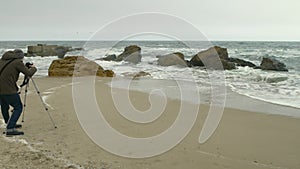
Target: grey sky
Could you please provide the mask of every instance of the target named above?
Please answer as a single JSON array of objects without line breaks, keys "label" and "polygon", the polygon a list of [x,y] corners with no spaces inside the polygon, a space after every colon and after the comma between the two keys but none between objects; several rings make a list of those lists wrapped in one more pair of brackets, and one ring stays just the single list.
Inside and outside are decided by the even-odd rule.
[{"label": "grey sky", "polygon": [[46,0],[1,0],[0,13],[0,19],[1,23],[0,30],[0,40],[74,40],[87,39],[102,26],[121,17],[142,12],[160,12],[177,16],[187,21],[192,24],[205,34],[209,40],[300,40],[300,0],[183,0],[147,0]]}]

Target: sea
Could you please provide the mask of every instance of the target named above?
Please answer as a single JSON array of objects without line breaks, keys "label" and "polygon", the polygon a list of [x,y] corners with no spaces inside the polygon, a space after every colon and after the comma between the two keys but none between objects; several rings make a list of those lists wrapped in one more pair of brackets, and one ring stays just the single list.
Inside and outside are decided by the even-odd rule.
[{"label": "sea", "polygon": [[[224,70],[226,89],[232,92],[257,100],[278,105],[300,109],[300,42],[262,41],[213,41],[208,45],[203,45],[203,42],[193,41],[182,42],[176,41],[152,41],[94,41],[90,42],[82,41],[0,41],[0,54],[2,55],[5,51],[12,50],[17,48],[27,52],[27,46],[41,44],[70,46],[74,48],[82,48],[85,50],[68,52],[66,56],[82,55],[91,60],[95,61],[105,69],[109,69],[114,71],[117,77],[124,78],[141,71],[147,72],[152,75],[148,78],[159,80],[163,79],[168,80],[179,79],[185,81],[195,81],[200,92],[208,94],[211,89],[206,69],[195,67],[190,68],[177,66],[162,67],[157,64],[157,56],[176,52],[180,52],[184,54],[186,60],[190,60],[192,56],[203,50],[207,49],[211,46],[216,45],[227,49],[229,57],[240,58],[253,63],[259,66],[263,57],[267,57],[274,58],[284,63],[289,71],[288,72],[268,71],[246,67],[238,67],[234,70]],[[137,45],[141,47],[142,51],[142,61],[137,64],[132,64],[125,62],[102,61],[98,59],[113,54],[117,55],[123,52],[125,47],[130,45]],[[53,60],[58,59],[57,56],[42,57],[37,56],[35,57],[25,57],[23,62],[33,62],[38,69],[35,77],[41,77],[48,76],[48,68]],[[139,84],[132,88],[138,90],[147,90]],[[165,90],[171,90],[175,87],[171,84],[166,84]],[[152,89],[157,88],[156,84],[152,84]]]}]

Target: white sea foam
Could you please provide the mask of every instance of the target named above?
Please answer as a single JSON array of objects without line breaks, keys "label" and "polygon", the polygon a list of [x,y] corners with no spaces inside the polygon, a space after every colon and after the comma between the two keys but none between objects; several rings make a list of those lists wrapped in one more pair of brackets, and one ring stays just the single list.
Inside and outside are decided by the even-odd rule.
[{"label": "white sea foam", "polygon": [[48,69],[53,60],[57,59],[57,57],[55,56],[43,57],[37,56],[35,57],[25,57],[24,59],[24,63],[29,62],[33,62],[38,69],[37,73],[36,74],[36,75],[43,76],[47,76],[48,74]]},{"label": "white sea foam", "polygon": [[299,86],[300,82],[300,75],[292,72],[271,72],[255,69],[244,67],[245,68],[240,67],[238,70],[232,71],[226,71],[227,76],[227,80],[229,85],[233,91],[253,98],[277,104],[299,108],[300,108],[300,90]]}]

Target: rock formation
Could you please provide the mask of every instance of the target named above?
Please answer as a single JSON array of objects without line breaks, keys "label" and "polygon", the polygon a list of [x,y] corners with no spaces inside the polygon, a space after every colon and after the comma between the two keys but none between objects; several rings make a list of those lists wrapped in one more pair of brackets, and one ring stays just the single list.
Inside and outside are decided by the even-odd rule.
[{"label": "rock formation", "polygon": [[[236,66],[246,66],[254,68],[260,68],[263,70],[265,70],[288,71],[284,64],[274,59],[264,58],[260,66],[258,66],[253,63],[252,62],[237,58],[232,58],[228,56],[227,48],[223,48],[218,46],[215,46],[200,52],[193,56],[190,61],[184,60],[184,54],[177,52],[165,55],[161,55],[157,56],[158,60],[157,59],[157,64],[163,66],[170,66],[177,65],[185,67],[200,66],[210,69],[221,70],[229,70],[236,69]],[[124,52],[117,56],[115,55],[110,55],[104,58],[99,60],[114,61],[125,61],[133,63],[137,63],[141,62],[141,47],[134,45],[125,47]]]},{"label": "rock formation", "polygon": [[[228,53],[226,48],[222,48],[217,46],[215,46],[203,51],[199,52],[199,53],[192,57],[191,61],[190,59],[190,64],[193,66],[205,66],[206,68],[215,69],[220,70],[218,69],[223,69],[223,68],[227,70],[235,69],[235,64],[229,61]],[[222,65],[218,63],[220,63],[221,60]]]},{"label": "rock formation", "polygon": [[285,64],[275,59],[267,58],[263,58],[262,63],[261,61],[260,68],[263,70],[267,70],[282,71],[288,71],[288,69],[287,69]]},{"label": "rock formation", "polygon": [[66,53],[70,51],[77,50],[82,50],[82,48],[74,48],[66,46],[50,45],[43,44],[39,44],[36,46],[30,46],[26,47],[28,48],[26,56],[30,57],[35,56],[58,56],[59,58],[63,58]]},{"label": "rock formation", "polygon": [[[209,50],[202,51],[200,52],[196,55],[190,60],[190,64],[193,66],[206,66],[207,68],[216,69],[222,69],[228,70],[235,69],[237,65],[238,66],[247,66],[255,68],[259,68],[256,65],[251,62],[243,60],[243,59],[236,58],[232,58],[228,56],[228,53],[226,48],[222,48],[217,46],[215,46],[208,49]],[[221,60],[222,66],[221,66],[217,63],[220,63]]]},{"label": "rock formation", "polygon": [[165,66],[179,65],[180,66],[186,67],[188,66],[185,60],[184,59],[184,55],[182,53],[178,52],[174,53],[161,56],[157,56],[158,58],[158,62],[157,60],[158,65]]},{"label": "rock formation", "polygon": [[141,52],[141,48],[139,46],[135,45],[133,45],[125,47],[124,52],[117,56],[118,57],[114,60],[116,61],[120,61],[124,60],[125,61],[136,64],[137,63],[141,62],[141,57],[142,59]]},{"label": "rock formation", "polygon": [[48,70],[48,76],[92,76],[94,75],[104,77],[113,77],[115,73],[111,70],[105,70],[99,65],[95,62],[89,60],[82,56],[68,56],[63,59],[54,60],[51,64]]}]

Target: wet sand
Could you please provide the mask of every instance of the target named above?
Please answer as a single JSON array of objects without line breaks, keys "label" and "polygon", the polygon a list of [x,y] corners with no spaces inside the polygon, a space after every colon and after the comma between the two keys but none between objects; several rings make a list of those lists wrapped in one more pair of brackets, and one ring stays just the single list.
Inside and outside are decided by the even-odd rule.
[{"label": "wet sand", "polygon": [[[135,159],[120,157],[104,150],[91,140],[81,127],[74,109],[72,94],[72,78],[36,78],[35,81],[48,106],[54,121],[58,128],[55,129],[36,92],[31,84],[27,98],[27,104],[23,126],[24,136],[6,138],[3,134],[0,138],[1,149],[0,168],[75,168],[134,169],[163,169],[167,168],[178,169],[186,168],[193,169],[220,169],[224,168],[233,169],[296,169],[300,168],[300,132],[300,119],[286,116],[261,113],[230,108],[226,108],[218,128],[211,138],[202,145],[197,141],[209,109],[208,105],[201,105],[197,119],[190,133],[174,148],[162,154],[148,158]],[[178,114],[180,107],[180,101],[169,99],[162,116],[150,124],[141,124],[130,122],[122,117],[114,106],[111,89],[107,84],[111,79],[99,78],[96,83],[95,91],[98,103],[104,116],[112,127],[126,135],[134,137],[148,137],[159,134],[172,125]],[[130,91],[130,97],[135,107],[142,111],[147,110],[150,106],[148,100],[149,95],[145,93]],[[112,94],[125,91],[121,89],[115,89]],[[265,107],[266,112],[273,108]],[[90,108],[87,107],[87,116]]]}]

